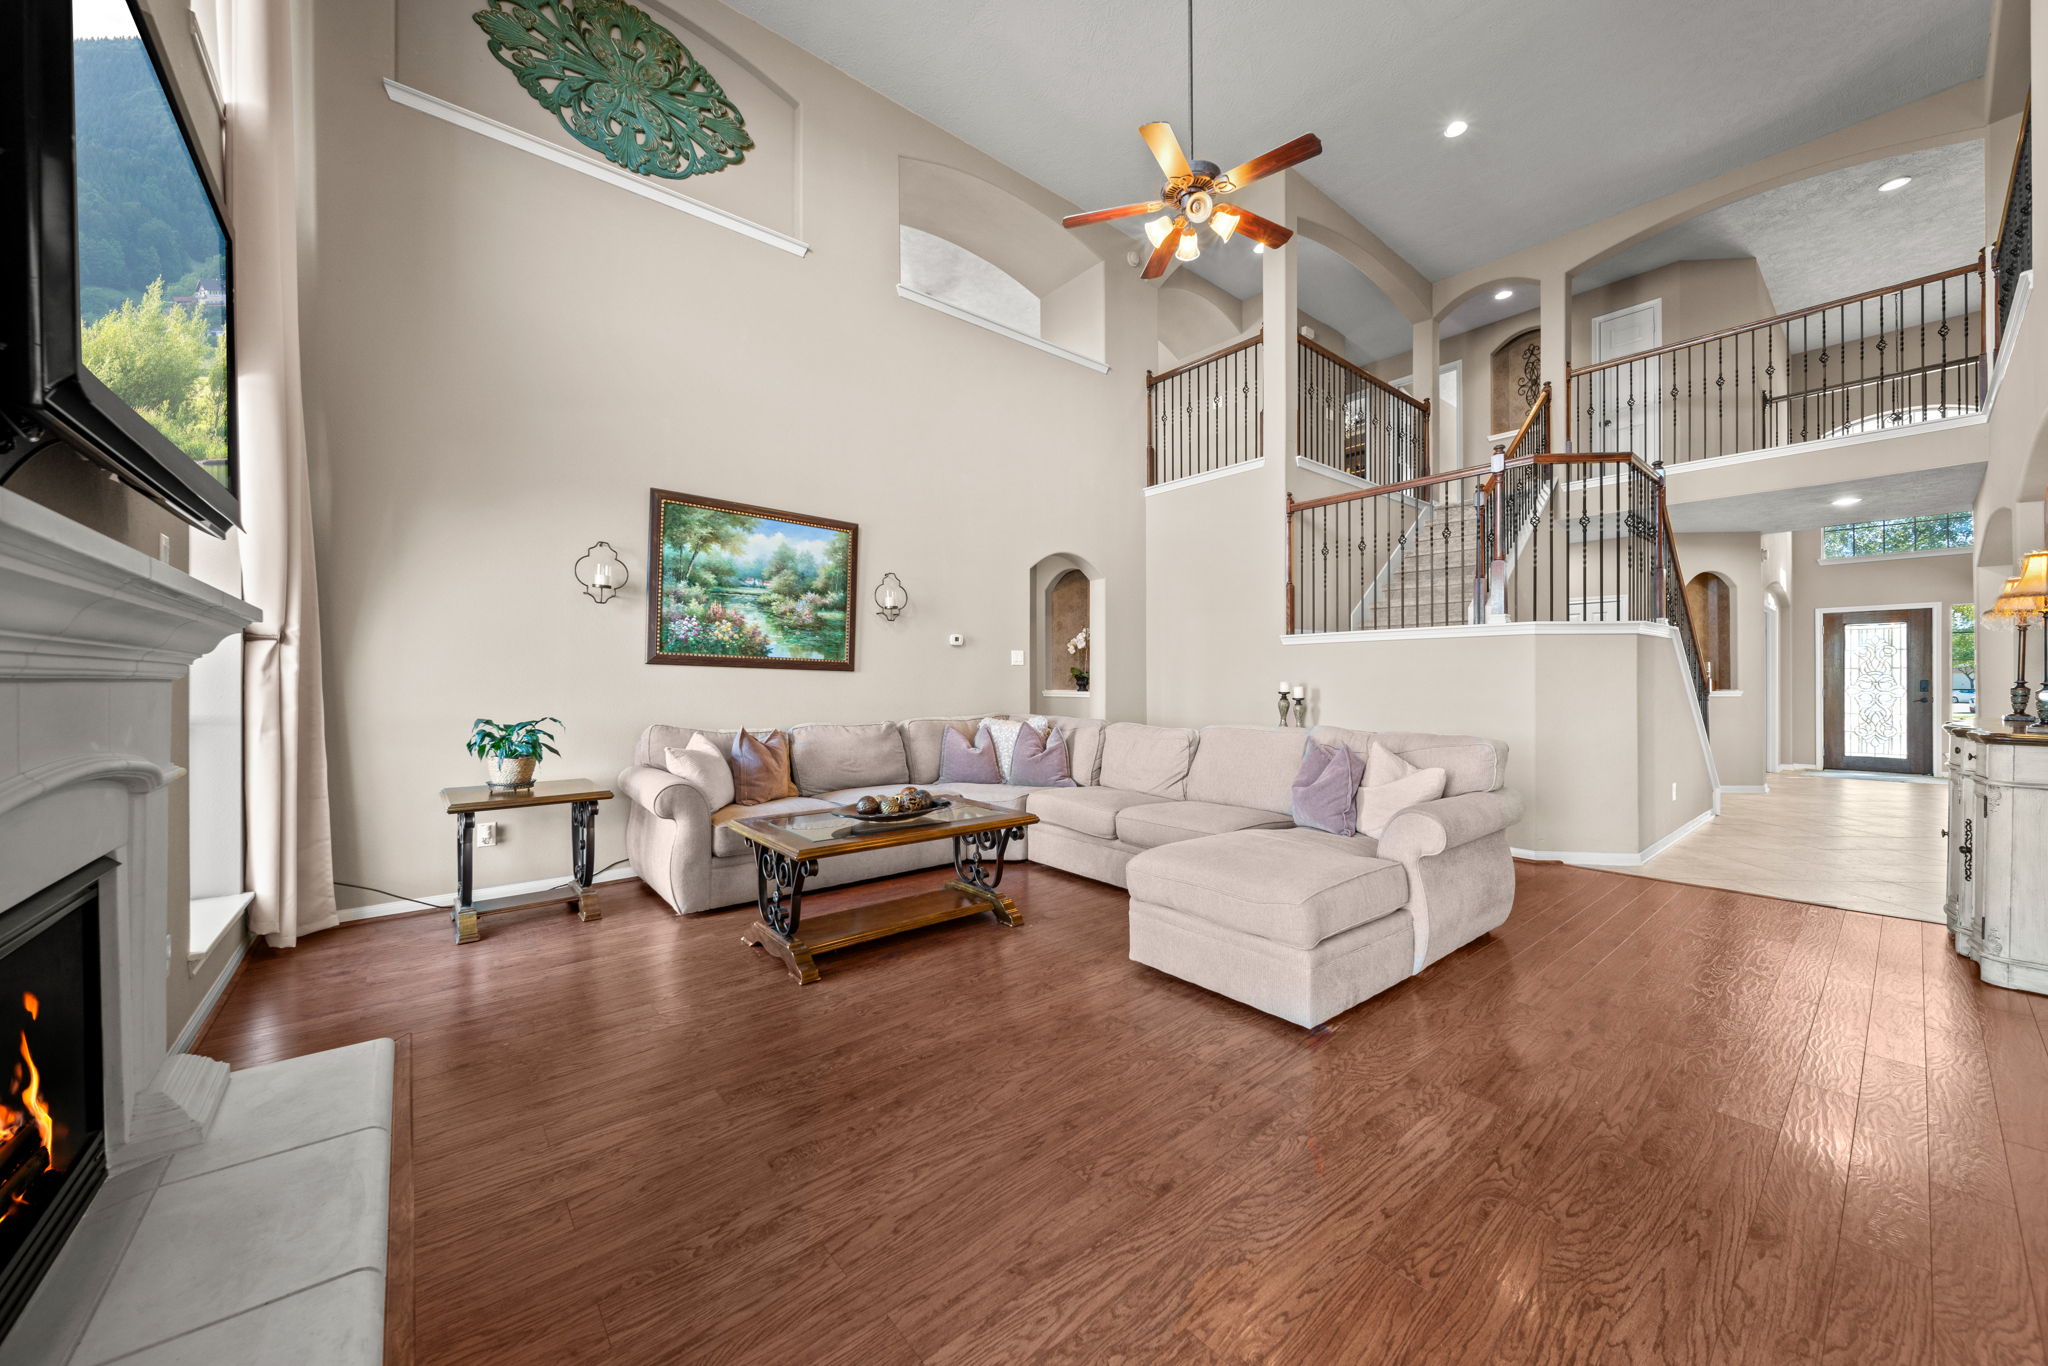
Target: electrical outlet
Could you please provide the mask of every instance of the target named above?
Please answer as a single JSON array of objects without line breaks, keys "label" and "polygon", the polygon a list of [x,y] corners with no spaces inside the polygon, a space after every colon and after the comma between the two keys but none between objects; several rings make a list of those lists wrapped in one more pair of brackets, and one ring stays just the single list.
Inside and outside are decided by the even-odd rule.
[{"label": "electrical outlet", "polygon": [[499,827],[497,822],[491,821],[477,822],[476,829],[478,846],[495,846],[499,841]]},{"label": "electrical outlet", "polygon": [[1026,662],[1025,651],[1021,650],[1012,650],[1010,653],[1010,662],[1012,666],[1023,666]]}]

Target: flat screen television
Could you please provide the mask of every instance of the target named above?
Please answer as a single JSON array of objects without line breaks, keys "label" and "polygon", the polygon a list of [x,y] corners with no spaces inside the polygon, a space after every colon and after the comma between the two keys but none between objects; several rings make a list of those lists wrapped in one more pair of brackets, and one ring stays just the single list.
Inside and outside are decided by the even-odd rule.
[{"label": "flat screen television", "polygon": [[230,234],[149,28],[128,0],[5,0],[0,5],[0,481],[45,445],[62,443],[105,465],[128,484],[217,536],[238,522]]}]

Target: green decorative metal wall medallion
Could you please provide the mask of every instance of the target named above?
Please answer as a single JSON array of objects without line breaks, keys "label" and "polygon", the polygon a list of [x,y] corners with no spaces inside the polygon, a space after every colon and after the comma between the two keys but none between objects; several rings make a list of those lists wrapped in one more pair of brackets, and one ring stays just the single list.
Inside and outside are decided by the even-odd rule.
[{"label": "green decorative metal wall medallion", "polygon": [[472,17],[488,37],[490,54],[515,73],[528,94],[556,116],[569,134],[627,170],[648,176],[676,179],[719,171],[739,161],[754,144],[741,116],[713,77],[678,38],[637,7],[619,0],[495,0]]}]

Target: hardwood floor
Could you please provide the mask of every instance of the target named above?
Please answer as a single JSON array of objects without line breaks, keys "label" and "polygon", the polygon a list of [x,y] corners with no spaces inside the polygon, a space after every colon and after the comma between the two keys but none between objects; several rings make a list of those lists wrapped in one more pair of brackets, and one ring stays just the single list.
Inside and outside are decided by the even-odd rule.
[{"label": "hardwood floor", "polygon": [[[1985,987],[1931,925],[1550,865],[1521,865],[1517,913],[1497,932],[1319,1030],[1308,1033],[1129,962],[1121,892],[1028,864],[1005,879],[1028,919],[1018,930],[967,920],[833,955],[809,988],[739,938],[744,912],[679,920],[637,884],[613,884],[601,922],[541,911],[492,920],[481,943],[457,948],[441,916],[368,923],[253,956],[197,1050],[244,1066],[383,1035],[411,1036],[414,1337],[420,1363],[739,1362],[953,1363],[1030,1361],[1560,1363],[2043,1363],[2048,1303],[2048,999]],[[819,912],[894,893],[936,873],[812,897]]]}]

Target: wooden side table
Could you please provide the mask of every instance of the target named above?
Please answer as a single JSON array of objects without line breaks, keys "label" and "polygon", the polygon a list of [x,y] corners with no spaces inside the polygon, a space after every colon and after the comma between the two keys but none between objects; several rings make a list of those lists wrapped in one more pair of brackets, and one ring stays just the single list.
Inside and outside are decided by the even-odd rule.
[{"label": "wooden side table", "polygon": [[[447,810],[457,820],[457,898],[451,913],[458,945],[474,942],[480,937],[479,916],[564,901],[572,905],[582,921],[601,919],[601,908],[592,887],[596,870],[595,829],[598,802],[616,795],[583,779],[561,779],[538,782],[524,789],[497,789],[482,785],[442,789],[441,795]],[[473,898],[473,841],[476,813],[565,804],[570,807],[572,870],[569,878],[541,890],[477,902]]]}]

